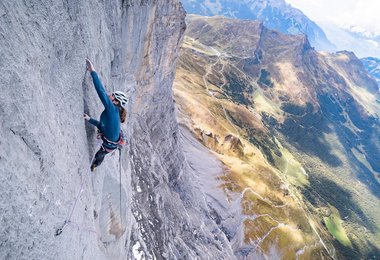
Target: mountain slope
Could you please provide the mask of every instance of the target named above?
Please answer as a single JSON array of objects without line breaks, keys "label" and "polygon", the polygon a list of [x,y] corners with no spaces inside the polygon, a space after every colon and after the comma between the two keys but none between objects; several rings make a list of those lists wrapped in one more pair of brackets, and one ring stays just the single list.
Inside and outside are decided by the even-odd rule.
[{"label": "mountain slope", "polygon": [[326,36],[320,27],[308,18],[299,10],[292,7],[283,0],[267,0],[263,1],[253,0],[235,1],[218,0],[214,2],[199,0],[181,0],[187,13],[209,16],[221,15],[234,18],[253,20],[261,20],[267,28],[274,29],[287,34],[306,34],[312,45],[318,49],[331,51],[335,49],[334,45],[330,43]]},{"label": "mountain slope", "polygon": [[[229,170],[219,179],[232,208],[239,207],[244,217],[238,218],[243,224],[238,228],[222,218],[220,225],[230,239],[236,257],[267,257],[274,254],[289,259],[302,257],[306,259],[327,257],[346,258],[368,258],[380,255],[379,226],[380,180],[379,158],[380,144],[377,137],[380,132],[378,94],[377,83],[367,75],[361,62],[351,52],[340,52],[335,54],[319,53],[312,49],[305,36],[289,36],[265,28],[260,22],[236,20],[218,17],[187,16],[188,26],[175,81],[175,96],[181,122],[206,146],[215,152]],[[258,222],[257,216],[267,216],[262,221]],[[284,245],[295,245],[290,248]]]}]

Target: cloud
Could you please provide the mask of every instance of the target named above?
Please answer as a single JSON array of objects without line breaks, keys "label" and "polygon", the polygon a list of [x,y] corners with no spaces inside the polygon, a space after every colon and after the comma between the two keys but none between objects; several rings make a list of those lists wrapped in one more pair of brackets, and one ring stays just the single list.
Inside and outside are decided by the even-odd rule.
[{"label": "cloud", "polygon": [[355,0],[307,0],[309,1],[301,0],[286,0],[288,3],[304,12],[309,18],[317,22],[332,22],[341,27],[357,27],[370,32],[380,35],[380,20],[379,16],[380,8],[380,0],[363,0],[359,1]]},{"label": "cloud", "polygon": [[205,6],[210,10],[213,15],[218,15],[222,10],[222,6],[220,2],[218,1],[220,0],[216,0],[215,3],[210,2],[210,0],[206,0],[204,3]]}]

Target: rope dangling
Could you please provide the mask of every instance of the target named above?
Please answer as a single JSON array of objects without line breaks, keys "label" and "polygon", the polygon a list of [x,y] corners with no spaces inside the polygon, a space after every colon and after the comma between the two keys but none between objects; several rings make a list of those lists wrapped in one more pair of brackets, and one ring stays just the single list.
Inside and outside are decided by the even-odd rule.
[{"label": "rope dangling", "polygon": [[[76,197],[72,208],[71,211],[69,211],[67,216],[63,224],[60,228],[56,229],[56,231],[54,235],[57,236],[61,235],[64,229],[71,221],[72,216],[74,211],[76,207],[77,201],[78,201],[80,196],[83,191],[83,187],[84,183],[85,182],[81,181],[81,185],[78,193]],[[97,151],[100,147],[101,146],[101,142],[99,142],[94,154],[91,160],[91,164],[94,159]]]},{"label": "rope dangling", "polygon": [[121,229],[123,224],[122,219],[122,189],[121,184],[122,186],[121,177],[121,168],[122,170],[121,163],[121,148],[119,148],[119,173],[120,189],[120,223]]}]

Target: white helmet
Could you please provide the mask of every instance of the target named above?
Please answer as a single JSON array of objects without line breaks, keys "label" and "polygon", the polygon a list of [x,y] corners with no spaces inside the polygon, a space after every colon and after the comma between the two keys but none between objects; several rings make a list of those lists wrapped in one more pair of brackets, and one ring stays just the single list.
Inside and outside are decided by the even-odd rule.
[{"label": "white helmet", "polygon": [[127,98],[126,94],[120,91],[116,91],[112,93],[116,100],[118,100],[120,103],[121,107],[126,108],[128,102],[128,98]]}]

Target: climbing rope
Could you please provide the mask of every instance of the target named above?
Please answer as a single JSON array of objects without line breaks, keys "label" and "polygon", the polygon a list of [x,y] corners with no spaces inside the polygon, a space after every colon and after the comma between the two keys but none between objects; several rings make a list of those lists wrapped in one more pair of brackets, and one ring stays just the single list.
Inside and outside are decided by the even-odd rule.
[{"label": "climbing rope", "polygon": [[119,176],[120,186],[119,184],[120,188],[120,227],[122,228],[123,223],[122,220],[122,189],[121,184],[122,186],[121,177],[121,168],[122,170],[121,163],[121,150],[119,147]]},{"label": "climbing rope", "polygon": [[83,191],[83,181],[79,192],[77,196],[76,197],[75,201],[70,214],[69,215],[65,220],[61,228],[58,228],[55,233],[55,236],[60,236],[58,235],[62,234],[63,230],[71,221],[72,214],[76,206],[76,204],[80,196],[80,195]]},{"label": "climbing rope", "polygon": [[[81,185],[78,193],[76,197],[73,205],[71,211],[69,211],[67,216],[62,226],[56,230],[55,235],[56,236],[57,236],[61,235],[64,229],[68,224],[73,223],[71,220],[73,213],[76,207],[77,201],[79,200],[80,196],[84,189],[83,188],[84,183],[85,182],[81,181]],[[95,152],[90,162],[92,163],[93,159],[94,160],[96,153],[99,149],[102,143],[103,142],[98,142],[98,144],[95,150]],[[90,168],[91,167],[87,168],[90,169]]]}]

